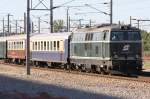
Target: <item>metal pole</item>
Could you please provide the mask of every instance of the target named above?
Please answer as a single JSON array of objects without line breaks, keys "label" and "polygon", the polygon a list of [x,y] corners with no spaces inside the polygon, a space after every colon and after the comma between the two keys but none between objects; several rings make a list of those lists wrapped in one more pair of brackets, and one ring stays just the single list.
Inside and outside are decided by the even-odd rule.
[{"label": "metal pole", "polygon": [[138,29],[140,29],[140,20],[137,20],[138,24]]},{"label": "metal pole", "polygon": [[27,27],[26,24],[27,26],[26,21],[27,23],[26,17],[26,13],[24,13],[24,35],[26,32]]},{"label": "metal pole", "polygon": [[9,13],[8,16],[8,22],[7,26],[8,24],[7,29],[7,34],[5,35],[9,34],[10,30],[9,32],[10,28],[10,17],[9,19],[10,15]]},{"label": "metal pole", "polygon": [[22,31],[22,27],[20,27],[20,35]]},{"label": "metal pole", "polygon": [[90,18],[89,24],[90,28],[92,26],[92,22]]},{"label": "metal pole", "polygon": [[67,7],[67,23],[66,21],[67,25],[67,32],[69,32],[69,7]]},{"label": "metal pole", "polygon": [[3,36],[5,36],[5,19],[3,17]]},{"label": "metal pole", "polygon": [[16,19],[16,21],[16,33],[17,35],[17,31],[18,23]]},{"label": "metal pole", "polygon": [[34,23],[32,21],[32,33],[34,33]]},{"label": "metal pole", "polygon": [[71,20],[70,22],[70,17],[69,15],[69,19],[68,28],[69,33],[70,31],[70,24]]},{"label": "metal pole", "polygon": [[130,26],[132,26],[132,17],[130,15]]},{"label": "metal pole", "polygon": [[53,33],[53,0],[50,0],[50,21],[51,33]]},{"label": "metal pole", "polygon": [[38,21],[38,32],[40,33],[41,30],[39,29],[41,28],[40,24],[41,20],[39,16]]},{"label": "metal pole", "polygon": [[30,0],[27,0],[27,34],[26,32],[27,36],[26,47],[26,65],[27,75],[30,75]]},{"label": "metal pole", "polygon": [[11,33],[11,24],[9,27],[10,30],[9,31],[10,35]]},{"label": "metal pole", "polygon": [[113,0],[111,0],[110,3],[110,25],[114,24],[113,23]]},{"label": "metal pole", "polygon": [[82,26],[82,22],[81,24],[82,19],[79,19],[79,28],[80,30]]}]

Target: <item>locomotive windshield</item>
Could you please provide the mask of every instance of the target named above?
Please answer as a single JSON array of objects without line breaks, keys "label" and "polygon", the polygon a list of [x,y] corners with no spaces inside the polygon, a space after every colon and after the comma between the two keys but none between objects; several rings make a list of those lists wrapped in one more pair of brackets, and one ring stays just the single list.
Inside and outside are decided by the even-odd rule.
[{"label": "locomotive windshield", "polygon": [[111,34],[111,39],[112,41],[116,41],[129,40],[134,40],[132,41],[140,40],[141,39],[140,34],[140,32],[136,31],[113,31]]}]

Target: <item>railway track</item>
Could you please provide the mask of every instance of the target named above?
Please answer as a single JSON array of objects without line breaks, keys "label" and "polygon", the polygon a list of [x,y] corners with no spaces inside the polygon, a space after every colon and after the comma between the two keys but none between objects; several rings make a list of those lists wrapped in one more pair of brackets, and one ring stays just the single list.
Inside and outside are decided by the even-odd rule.
[{"label": "railway track", "polygon": [[[110,79],[123,80],[133,81],[140,82],[150,83],[150,72],[142,72],[142,74],[140,75],[133,75],[129,77],[130,76],[116,75],[105,75],[93,73],[89,72],[91,73],[77,71],[69,70],[55,68],[55,69],[52,68],[48,69],[50,68],[46,68],[33,66],[32,65],[31,69],[35,69],[47,71],[61,72],[74,74],[79,75],[84,75],[88,76],[101,77]],[[20,67],[18,68],[23,68],[24,65],[11,64],[9,63],[0,62],[0,64],[6,65]]]}]

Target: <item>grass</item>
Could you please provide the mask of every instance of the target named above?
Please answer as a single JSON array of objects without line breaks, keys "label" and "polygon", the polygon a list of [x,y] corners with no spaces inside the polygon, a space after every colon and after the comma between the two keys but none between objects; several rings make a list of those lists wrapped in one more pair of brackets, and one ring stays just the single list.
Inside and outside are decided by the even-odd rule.
[{"label": "grass", "polygon": [[148,61],[144,61],[143,64],[145,69],[150,69],[150,60],[146,60]]}]

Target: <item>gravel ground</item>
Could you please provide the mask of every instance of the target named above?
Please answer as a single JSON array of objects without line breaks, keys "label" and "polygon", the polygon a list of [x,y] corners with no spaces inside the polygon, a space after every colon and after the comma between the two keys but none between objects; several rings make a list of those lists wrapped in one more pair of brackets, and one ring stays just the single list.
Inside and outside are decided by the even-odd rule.
[{"label": "gravel ground", "polygon": [[95,77],[83,75],[70,74],[66,73],[50,71],[46,71],[34,69],[31,71],[32,75],[27,77],[25,68],[16,67],[5,65],[0,64],[0,91],[8,92],[15,91],[24,92],[33,95],[40,92],[47,92],[52,95],[57,96],[61,96],[66,97],[69,99],[149,99],[150,97],[150,85],[149,83],[145,83],[132,81],[121,80],[106,78]]}]

